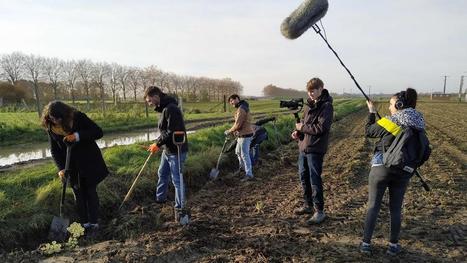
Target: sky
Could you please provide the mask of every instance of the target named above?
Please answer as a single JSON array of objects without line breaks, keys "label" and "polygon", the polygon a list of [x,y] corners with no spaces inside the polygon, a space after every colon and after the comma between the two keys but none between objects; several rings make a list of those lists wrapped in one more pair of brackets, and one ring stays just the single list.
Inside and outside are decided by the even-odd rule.
[{"label": "sky", "polygon": [[[313,77],[320,77],[329,91],[337,93],[359,92],[352,80],[322,39],[311,28],[296,40],[285,39],[280,32],[280,23],[303,1],[297,0],[238,0],[234,1],[214,0],[91,1],[41,1],[10,1],[0,0],[0,54],[19,52],[63,59],[90,59],[95,62],[115,62],[123,65],[143,67],[154,65],[165,71],[172,72],[182,75],[203,76],[213,78],[231,78],[243,84],[245,95],[262,95],[262,90],[268,83],[284,88],[304,90],[307,81]],[[328,40],[364,90],[373,93],[394,93],[411,86],[420,92],[443,91],[444,76],[448,75],[446,92],[458,92],[461,75],[467,75],[467,0],[383,0],[379,1],[363,0],[358,1],[330,0],[328,11],[322,21]]]}]

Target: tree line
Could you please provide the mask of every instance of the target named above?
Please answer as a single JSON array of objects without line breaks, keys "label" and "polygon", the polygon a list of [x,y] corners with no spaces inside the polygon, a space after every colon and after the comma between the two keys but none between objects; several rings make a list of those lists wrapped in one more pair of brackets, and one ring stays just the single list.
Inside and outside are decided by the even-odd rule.
[{"label": "tree line", "polygon": [[302,91],[288,88],[288,89],[278,87],[272,84],[269,84],[263,88],[263,92],[264,96],[271,97],[279,97],[296,98],[307,97],[307,93],[305,89]]},{"label": "tree line", "polygon": [[58,58],[44,57],[32,54],[28,55],[18,52],[0,55],[0,80],[5,80],[10,85],[0,85],[0,99],[8,95],[12,96],[12,90],[17,89],[16,99],[23,96],[25,83],[29,87],[39,115],[41,114],[41,103],[54,99],[71,100],[73,104],[78,100],[85,100],[88,108],[91,102],[100,101],[102,113],[105,113],[105,101],[111,99],[116,106],[119,102],[140,101],[144,89],[152,85],[158,86],[168,93],[173,94],[186,101],[221,101],[224,95],[242,92],[243,88],[240,82],[228,78],[218,79],[181,75],[164,71],[153,64],[144,68],[121,65],[116,63],[94,62],[88,59],[72,60],[62,60]]}]

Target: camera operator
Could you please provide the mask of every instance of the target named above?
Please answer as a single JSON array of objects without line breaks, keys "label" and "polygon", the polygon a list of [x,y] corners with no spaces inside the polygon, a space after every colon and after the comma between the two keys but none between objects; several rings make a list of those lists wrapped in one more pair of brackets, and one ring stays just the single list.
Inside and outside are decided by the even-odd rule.
[{"label": "camera operator", "polygon": [[312,214],[314,208],[314,215],[306,222],[309,224],[320,224],[325,218],[324,208],[323,185],[321,176],[322,170],[323,159],[327,150],[329,134],[333,118],[333,111],[332,98],[329,93],[324,87],[323,81],[318,78],[312,78],[307,84],[308,99],[304,111],[303,119],[300,123],[296,123],[296,129],[291,135],[293,139],[298,141],[299,149],[299,157],[298,162],[299,174],[304,193],[304,199],[305,203],[303,207],[296,210],[295,214]]}]

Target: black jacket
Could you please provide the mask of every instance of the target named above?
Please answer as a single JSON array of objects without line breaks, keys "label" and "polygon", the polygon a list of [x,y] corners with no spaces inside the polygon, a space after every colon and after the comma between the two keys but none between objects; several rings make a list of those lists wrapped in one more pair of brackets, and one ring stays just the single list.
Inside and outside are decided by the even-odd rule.
[{"label": "black jacket", "polygon": [[173,141],[172,135],[174,131],[181,131],[185,132],[185,143],[181,147],[180,152],[188,152],[188,143],[187,139],[185,126],[182,113],[178,106],[176,99],[172,97],[164,94],[161,98],[160,105],[155,108],[155,112],[156,111],[161,113],[158,123],[158,128],[161,135],[156,139],[156,143],[159,147],[164,146],[165,150],[170,154],[177,154],[177,148]]},{"label": "black jacket", "polygon": [[304,109],[304,114],[302,122],[304,124],[302,128],[299,132],[299,151],[306,153],[319,153],[323,154],[327,151],[329,139],[329,135],[333,118],[333,106],[332,104],[333,100],[326,89],[323,90],[321,95],[316,103],[309,99]]},{"label": "black jacket", "polygon": [[[103,131],[97,124],[87,117],[84,113],[78,111],[74,113],[72,132],[77,132],[79,135],[79,142],[75,143],[71,151],[70,166],[72,173],[71,184],[73,185],[78,183],[78,178],[80,177],[85,178],[88,184],[97,184],[103,180],[109,173],[100,150],[95,141],[103,136]],[[51,153],[58,169],[61,170],[65,169],[66,155],[66,146],[63,140],[63,136],[53,133],[49,128],[48,132],[51,149]]]},{"label": "black jacket", "polygon": [[425,128],[425,124],[423,116],[421,113],[412,108],[407,108],[399,111],[393,115],[389,117],[384,117],[377,121],[376,120],[376,113],[370,113],[368,117],[367,123],[365,129],[366,136],[372,138],[381,138],[375,144],[374,152],[385,152],[389,147],[392,143],[399,132],[401,131],[402,127],[412,127],[421,130]]}]

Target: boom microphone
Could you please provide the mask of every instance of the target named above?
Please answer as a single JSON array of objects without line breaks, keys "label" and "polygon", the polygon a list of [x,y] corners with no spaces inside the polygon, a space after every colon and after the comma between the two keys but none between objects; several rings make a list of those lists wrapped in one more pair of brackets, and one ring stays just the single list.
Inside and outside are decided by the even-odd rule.
[{"label": "boom microphone", "polygon": [[328,9],[328,0],[306,0],[284,20],[281,25],[281,31],[284,37],[291,39],[295,39],[301,36],[306,30],[312,26],[323,17],[326,13]]}]

